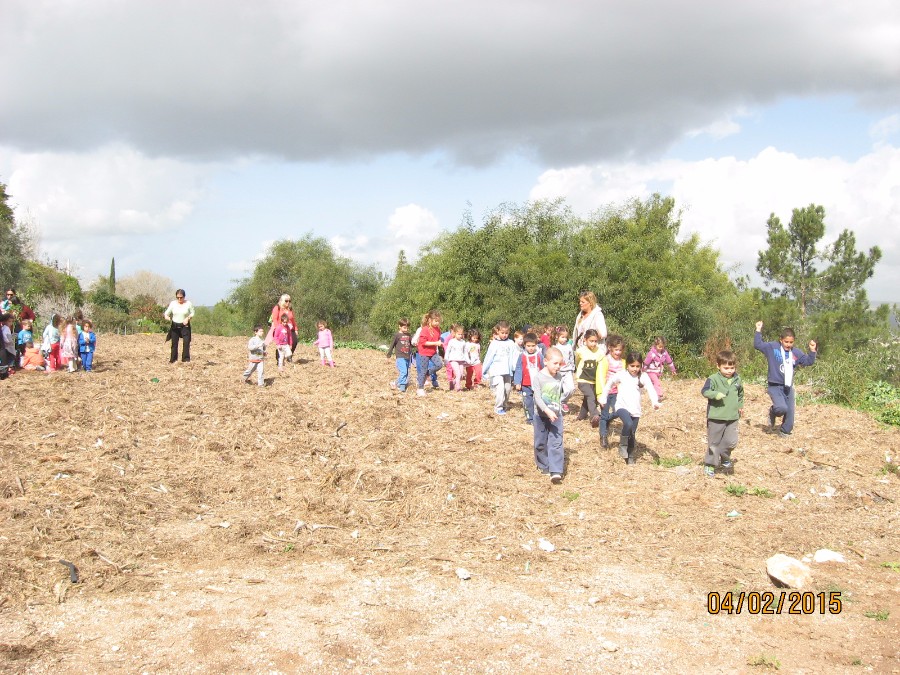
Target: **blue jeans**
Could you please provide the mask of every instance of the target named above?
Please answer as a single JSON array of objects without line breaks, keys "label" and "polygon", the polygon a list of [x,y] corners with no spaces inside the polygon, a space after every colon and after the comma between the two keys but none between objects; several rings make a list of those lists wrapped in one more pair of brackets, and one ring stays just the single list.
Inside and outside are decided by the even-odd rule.
[{"label": "blue jeans", "polygon": [[534,453],[535,461],[539,470],[555,474],[562,474],[564,470],[565,457],[563,443],[563,416],[560,414],[554,423],[542,414],[538,413],[534,416],[533,425]]},{"label": "blue jeans", "polygon": [[80,356],[82,360],[82,366],[85,371],[91,371],[94,352],[80,352]]},{"label": "blue jeans", "polygon": [[617,393],[614,394],[610,393],[607,398],[607,402],[600,412],[600,430],[599,432],[601,436],[606,436],[608,432],[608,424],[611,419],[617,415],[613,414],[617,398]]},{"label": "blue jeans", "polygon": [[632,416],[630,412],[624,409],[620,409],[610,416],[613,418],[618,417],[622,422],[622,429],[619,441],[619,449],[621,458],[626,458],[633,456],[636,443],[636,431],[640,420],[640,416]]},{"label": "blue jeans", "polygon": [[770,419],[782,417],[781,431],[787,434],[791,433],[794,425],[795,409],[795,394],[793,386],[788,387],[780,384],[775,384],[770,382],[767,387],[768,393],[772,401],[772,405],[770,409]]},{"label": "blue jeans", "polygon": [[438,388],[437,372],[443,367],[443,362],[441,358],[437,353],[432,356],[427,357],[417,353],[417,361],[416,365],[417,375],[417,388],[423,390],[426,378],[430,376],[433,387]]},{"label": "blue jeans", "polygon": [[533,420],[535,413],[534,398],[533,387],[526,385],[521,385],[521,391],[526,420]]},{"label": "blue jeans", "polygon": [[405,391],[407,387],[411,362],[411,358],[396,358],[396,366],[398,373],[397,384],[399,391]]}]

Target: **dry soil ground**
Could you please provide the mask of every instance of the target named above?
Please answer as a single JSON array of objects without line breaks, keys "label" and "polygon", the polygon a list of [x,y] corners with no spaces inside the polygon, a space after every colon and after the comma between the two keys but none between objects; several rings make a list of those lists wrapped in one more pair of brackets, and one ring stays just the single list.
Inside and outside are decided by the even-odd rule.
[{"label": "dry soil ground", "polygon": [[[321,368],[307,345],[282,377],[270,366],[267,388],[239,384],[246,339],[195,337],[192,363],[169,366],[160,336],[101,336],[95,373],[18,374],[0,384],[3,407],[0,478],[0,672],[329,672],[757,672],[780,667],[783,672],[900,672],[900,478],[884,469],[886,455],[900,457],[900,430],[883,428],[865,415],[830,406],[801,406],[796,431],[789,441],[763,433],[767,397],[763,388],[749,385],[735,476],[706,479],[701,474],[705,404],[698,381],[669,381],[663,409],[645,414],[639,430],[640,461],[628,468],[585,422],[565,421],[568,468],[563,484],[554,487],[533,466],[530,432],[517,407],[505,417],[493,416],[488,391],[394,395],[386,386],[394,367],[380,352],[337,350],[337,369]],[[752,614],[751,593],[779,592],[766,575],[765,559],[778,552],[801,558],[825,547],[844,555],[846,563],[813,564],[813,581],[804,591],[841,594],[841,611],[820,613],[819,597],[813,614]],[[710,615],[707,593],[732,591],[748,598],[740,613]],[[730,483],[748,489],[742,497],[725,491]],[[61,559],[75,564],[76,584]],[[668,466],[678,457],[691,459],[685,466]]]}]

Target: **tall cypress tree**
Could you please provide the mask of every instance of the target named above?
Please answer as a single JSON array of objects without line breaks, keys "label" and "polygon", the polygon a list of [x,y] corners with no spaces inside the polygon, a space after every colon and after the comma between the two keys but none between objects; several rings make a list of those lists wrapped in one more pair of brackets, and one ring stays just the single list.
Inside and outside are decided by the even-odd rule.
[{"label": "tall cypress tree", "polygon": [[113,256],[111,263],[109,278],[109,290],[112,295],[116,295],[116,285],[115,264],[115,260]]}]

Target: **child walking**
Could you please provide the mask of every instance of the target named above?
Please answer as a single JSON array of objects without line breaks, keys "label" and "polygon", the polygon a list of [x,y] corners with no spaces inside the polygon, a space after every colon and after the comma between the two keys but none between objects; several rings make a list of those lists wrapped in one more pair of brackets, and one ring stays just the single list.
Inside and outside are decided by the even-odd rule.
[{"label": "child walking", "polygon": [[290,315],[286,313],[282,313],[277,324],[273,324],[269,333],[272,341],[276,347],[276,360],[279,373],[284,373],[285,363],[291,358],[292,352],[292,346],[293,328],[290,321]]},{"label": "child walking", "polygon": [[[613,334],[607,337],[607,353],[600,361],[597,377],[597,392],[603,391],[608,378],[623,370],[625,365],[621,358],[624,350],[624,340],[621,336]],[[600,414],[600,439],[602,448],[608,448],[608,427],[615,408],[617,393],[617,387],[613,386],[608,395],[606,404],[602,406]]]},{"label": "child walking", "polygon": [[466,338],[466,389],[470,391],[473,387],[482,384],[482,365],[480,356],[481,352],[481,332],[474,328],[468,331]]},{"label": "child walking", "polygon": [[661,402],[664,398],[664,394],[661,386],[661,377],[664,367],[668,367],[674,376],[677,372],[672,358],[666,349],[667,345],[666,339],[662,336],[655,337],[655,339],[651,348],[647,354],[644,361],[644,371],[649,377]]},{"label": "child walking", "polygon": [[416,362],[417,378],[417,396],[425,396],[424,386],[426,379],[430,378],[433,390],[439,390],[437,374],[444,364],[437,350],[441,347],[440,330],[441,313],[433,309],[423,315],[421,328],[418,333]]},{"label": "child walking", "polygon": [[334,344],[332,333],[329,329],[326,321],[321,320],[317,322],[317,329],[318,333],[317,338],[314,343],[318,348],[321,365],[324,366],[328,362],[333,369],[335,366],[332,352]]},{"label": "child walking", "polygon": [[574,378],[575,368],[575,351],[573,346],[569,340],[569,332],[567,326],[560,325],[555,327],[551,337],[552,344],[562,353],[564,361],[560,371],[562,382],[562,406],[563,412],[568,412],[568,407],[567,402],[576,387]]},{"label": "child walking", "polygon": [[449,389],[452,391],[462,391],[463,376],[466,368],[466,343],[464,339],[464,330],[462,326],[458,324],[452,324],[450,330],[450,337],[445,346],[445,359],[447,363],[447,371],[449,382]]},{"label": "child walking", "polygon": [[543,369],[534,372],[532,384],[535,394],[536,413],[533,424],[534,454],[536,466],[541,473],[550,474],[550,481],[555,484],[561,482],[565,464],[563,440],[562,384],[559,372],[563,362],[563,355],[555,346],[547,350]]},{"label": "child walking", "polygon": [[251,376],[255,370],[257,373],[257,383],[259,387],[265,387],[264,374],[264,361],[266,354],[265,329],[261,324],[254,327],[254,336],[250,338],[247,345],[248,353],[248,366],[242,376],[242,382],[249,383]]},{"label": "child walking", "polygon": [[795,415],[795,393],[793,385],[794,372],[797,367],[813,365],[816,358],[817,342],[811,339],[808,344],[809,355],[794,346],[795,336],[793,329],[786,328],[781,332],[779,341],[763,342],[761,333],[763,326],[763,321],[757,321],[753,347],[765,355],[768,364],[767,383],[767,391],[772,401],[768,418],[768,431],[773,432],[778,417],[783,417],[778,436],[787,437],[792,433]]},{"label": "child walking", "polygon": [[736,357],[732,351],[724,350],[717,354],[717,371],[707,379],[701,390],[702,395],[708,399],[707,410],[707,432],[708,450],[704,460],[704,469],[706,477],[714,477],[716,467],[721,466],[723,473],[729,474],[733,473],[733,463],[730,455],[738,443],[738,422],[743,413],[744,393],[741,377],[736,373]]},{"label": "child walking", "polygon": [[492,337],[483,364],[483,371],[488,380],[494,396],[494,403],[495,415],[505,415],[510,393],[512,386],[512,380],[520,352],[514,341],[509,339],[510,324],[505,321],[499,321],[492,330]]},{"label": "child walking", "polygon": [[92,329],[92,322],[89,320],[83,320],[82,327],[82,331],[78,336],[79,353],[83,369],[87,372],[91,372],[96,345],[96,336]]},{"label": "child walking", "polygon": [[396,381],[392,380],[389,384],[392,389],[399,389],[400,392],[405,392],[407,388],[412,353],[411,336],[409,332],[410,322],[408,318],[401,318],[398,322],[398,329],[394,336],[386,356],[389,361],[393,352],[396,354],[396,368],[398,373],[398,377]]},{"label": "child walking", "polygon": [[575,351],[576,370],[574,375],[577,386],[583,397],[581,407],[576,419],[581,420],[589,418],[592,426],[596,428],[599,424],[600,416],[597,407],[597,376],[599,363],[604,354],[599,348],[599,332],[594,329],[588,329],[584,335],[584,344]]},{"label": "child walking", "polygon": [[629,352],[625,359],[626,368],[610,376],[607,380],[600,398],[601,404],[606,404],[609,394],[614,387],[619,387],[613,417],[617,417],[623,422],[619,442],[619,453],[629,466],[635,464],[636,430],[642,413],[641,406],[641,395],[642,389],[647,392],[654,409],[658,409],[660,405],[657,395],[648,376],[641,372],[643,355],[638,352]]},{"label": "child walking", "polygon": [[544,360],[541,352],[538,348],[540,338],[534,333],[527,333],[524,337],[524,351],[518,360],[514,374],[513,383],[516,390],[522,392],[523,405],[526,423],[532,424],[534,416],[534,403],[533,382],[534,374],[544,367]]}]

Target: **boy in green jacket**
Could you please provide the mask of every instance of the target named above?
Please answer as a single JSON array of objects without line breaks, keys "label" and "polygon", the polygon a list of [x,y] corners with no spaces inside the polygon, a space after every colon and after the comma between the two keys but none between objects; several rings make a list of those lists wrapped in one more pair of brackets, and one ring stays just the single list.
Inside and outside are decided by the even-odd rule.
[{"label": "boy in green jacket", "polygon": [[704,468],[706,477],[714,477],[716,466],[721,466],[723,473],[729,474],[733,473],[733,463],[731,459],[731,451],[736,447],[738,439],[738,422],[743,412],[744,395],[742,382],[740,376],[736,374],[736,358],[732,351],[722,351],[717,354],[718,372],[710,376],[706,381],[700,393],[708,399],[707,414],[707,426],[708,448],[704,461]]}]

